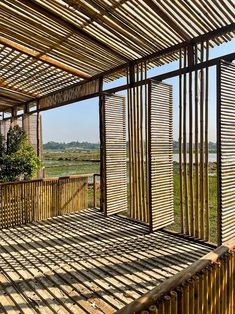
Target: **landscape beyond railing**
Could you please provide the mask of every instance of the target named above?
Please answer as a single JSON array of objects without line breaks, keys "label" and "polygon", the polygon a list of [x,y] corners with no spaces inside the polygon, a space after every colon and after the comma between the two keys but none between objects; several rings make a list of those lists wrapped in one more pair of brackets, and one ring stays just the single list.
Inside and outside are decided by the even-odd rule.
[{"label": "landscape beyond railing", "polygon": [[[73,212],[88,208],[88,178],[98,176],[93,174],[83,174],[85,175],[70,176],[66,177],[38,179],[34,180],[5,183],[0,183],[0,229],[35,221],[44,220],[48,218]],[[94,202],[96,199],[94,196]]]},{"label": "landscape beyond railing", "polygon": [[225,314],[235,314],[235,308],[235,238],[233,240],[219,247],[200,259],[184,270],[155,288],[115,313],[117,314],[205,314],[212,314],[216,313]]}]

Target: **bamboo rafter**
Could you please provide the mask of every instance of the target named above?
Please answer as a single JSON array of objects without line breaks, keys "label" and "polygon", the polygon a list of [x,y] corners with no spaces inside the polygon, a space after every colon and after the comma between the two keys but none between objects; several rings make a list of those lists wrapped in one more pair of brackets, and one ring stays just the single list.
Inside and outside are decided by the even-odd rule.
[{"label": "bamboo rafter", "polygon": [[[233,4],[227,1],[205,2],[205,5],[195,1],[190,5],[186,2],[180,3],[168,0],[160,3],[156,1],[130,0],[93,1],[41,0],[24,1],[14,0],[3,0],[0,4],[1,42],[0,54],[3,54],[1,68],[2,72],[0,86],[7,88],[11,92],[15,91],[23,93],[31,98],[37,98],[68,87],[84,79],[105,73],[112,72],[106,79],[111,80],[124,75],[130,61],[142,58],[150,58],[151,62],[147,66],[161,65],[178,59],[179,53],[162,53],[161,57],[152,57],[184,42],[186,44],[195,38],[211,33],[209,45],[213,46],[229,40],[234,37],[234,27]],[[219,28],[231,28],[226,32],[218,32]],[[113,71],[113,69],[121,67],[122,71]],[[223,18],[218,14],[223,11]],[[206,12],[207,19],[202,18]]]}]

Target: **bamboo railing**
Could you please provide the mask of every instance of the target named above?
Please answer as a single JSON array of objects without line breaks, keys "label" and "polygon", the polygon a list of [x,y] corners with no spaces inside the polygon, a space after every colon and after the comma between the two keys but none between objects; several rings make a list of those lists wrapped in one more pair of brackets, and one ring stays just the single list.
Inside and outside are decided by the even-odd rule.
[{"label": "bamboo railing", "polygon": [[[36,179],[36,180],[13,182],[0,184],[0,229],[35,221],[43,220],[48,218],[73,212],[88,208],[88,178],[98,176],[93,174],[86,174],[82,175],[56,178]],[[94,205],[96,208],[96,194],[94,191]],[[96,182],[93,180],[93,189],[96,188]]]},{"label": "bamboo railing", "polygon": [[134,301],[117,312],[117,314],[129,314],[133,313],[138,314],[211,314],[217,313],[222,314],[235,314],[235,308],[234,306],[235,302],[235,239],[219,247],[174,276],[144,295],[140,298]]}]

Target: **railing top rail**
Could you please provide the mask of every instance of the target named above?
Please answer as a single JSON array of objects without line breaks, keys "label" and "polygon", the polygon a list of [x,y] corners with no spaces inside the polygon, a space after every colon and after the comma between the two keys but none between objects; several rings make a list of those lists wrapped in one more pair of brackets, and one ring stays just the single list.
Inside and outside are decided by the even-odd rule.
[{"label": "railing top rail", "polygon": [[59,177],[41,178],[41,179],[23,180],[21,181],[5,182],[0,183],[0,187],[2,186],[9,185],[13,185],[25,183],[41,182],[54,181],[58,181],[66,179],[75,179],[87,177],[93,177],[95,175],[100,175],[98,174],[93,173],[89,173],[87,174],[83,174],[67,176]]},{"label": "railing top rail", "polygon": [[235,238],[230,241],[225,243],[211,252],[206,255],[202,257],[184,270],[178,273],[174,276],[165,281],[160,285],[156,287],[123,308],[116,312],[116,314],[127,314],[138,313],[144,310],[150,306],[157,303],[162,297],[167,295],[181,285],[205,269],[210,265],[215,263],[227,253],[235,250]]}]

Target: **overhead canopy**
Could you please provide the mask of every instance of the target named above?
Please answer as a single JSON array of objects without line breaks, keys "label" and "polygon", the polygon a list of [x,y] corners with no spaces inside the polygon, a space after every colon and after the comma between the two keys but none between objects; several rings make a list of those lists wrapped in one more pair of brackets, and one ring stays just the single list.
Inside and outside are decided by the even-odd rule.
[{"label": "overhead canopy", "polygon": [[[207,1],[135,0],[0,0],[0,110],[6,109],[13,105],[32,99],[36,99],[113,68],[117,66],[172,46],[195,37],[234,23],[235,13],[235,1]],[[211,46],[231,39],[235,34],[231,32],[210,41]],[[174,55],[156,60],[155,65],[162,64],[174,60]]]}]

